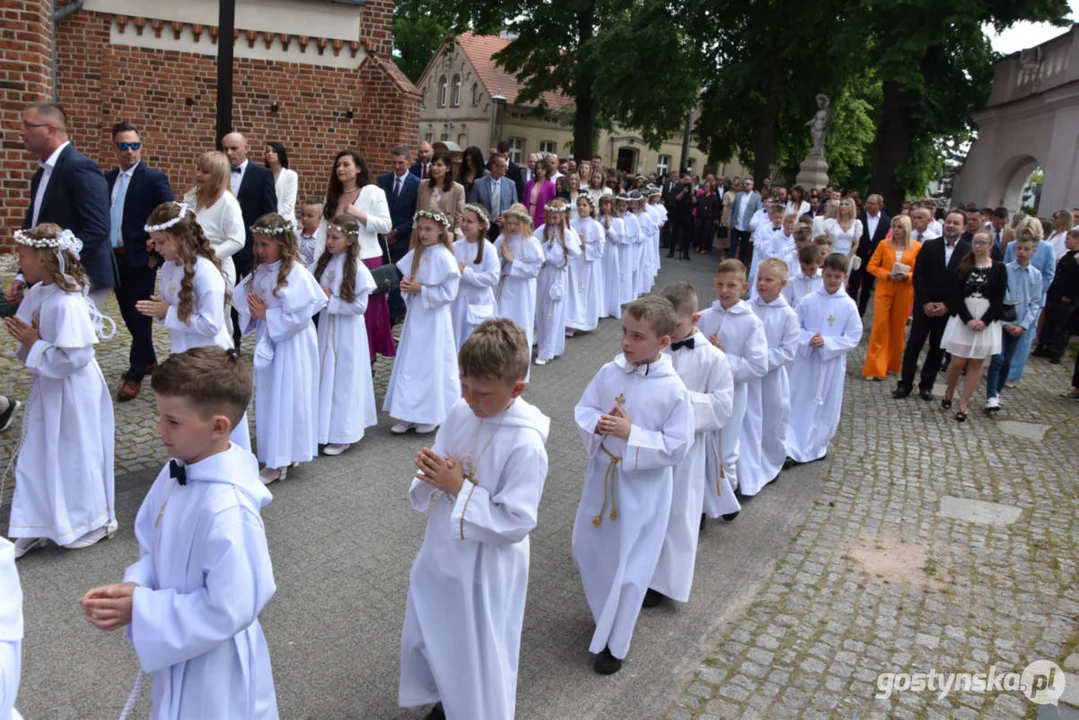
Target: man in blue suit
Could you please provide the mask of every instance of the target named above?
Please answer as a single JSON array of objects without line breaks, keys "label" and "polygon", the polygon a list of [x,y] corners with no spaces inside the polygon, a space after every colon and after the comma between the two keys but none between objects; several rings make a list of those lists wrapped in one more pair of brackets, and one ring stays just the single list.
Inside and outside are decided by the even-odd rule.
[{"label": "man in blue suit", "polygon": [[432,145],[428,142],[424,141],[418,145],[418,157],[416,162],[410,167],[410,172],[420,179],[423,180],[428,178],[430,173],[430,166],[434,152]]},{"label": "man in blue suit", "polygon": [[[38,156],[39,167],[31,182],[31,201],[21,226],[25,229],[48,222],[72,231],[83,243],[80,259],[91,285],[91,297],[100,309],[111,290],[117,283],[115,258],[109,240],[110,207],[107,183],[98,165],[75,149],[68,139],[66,113],[58,103],[40,102],[31,105],[24,111],[21,134],[26,149]],[[10,298],[21,293],[22,283],[17,281],[7,294]]]},{"label": "man in blue suit", "polygon": [[148,299],[153,295],[159,257],[148,253],[146,246],[148,235],[143,229],[150,214],[159,205],[174,199],[165,173],[148,167],[141,159],[141,138],[135,126],[128,122],[120,122],[112,128],[112,141],[117,154],[118,166],[106,174],[111,199],[110,228],[110,244],[115,254],[119,277],[116,293],[122,318],[132,337],[128,369],[117,397],[120,402],[132,400],[138,395],[144,375],[156,364],[152,335],[153,318],[137,312],[136,301]]},{"label": "man in blue suit", "polygon": [[[405,146],[396,146],[391,151],[392,171],[380,174],[377,179],[377,184],[385,193],[390,211],[392,226],[391,232],[384,236],[389,252],[391,262],[395,263],[408,252],[410,241],[420,179],[409,170],[410,153]],[[399,291],[392,291],[388,298],[391,318],[395,320],[405,313],[405,306]]]},{"label": "man in blue suit", "polygon": [[[242,134],[233,131],[222,138],[222,148],[228,158],[231,168],[231,189],[240,206],[246,232],[245,246],[233,256],[237,283],[250,272],[253,264],[253,237],[250,229],[262,215],[277,212],[277,200],[273,172],[248,160],[248,143]],[[239,349],[241,335],[237,312],[232,310],[234,344]]]},{"label": "man in blue suit", "polygon": [[478,179],[473,185],[468,200],[471,203],[479,204],[487,209],[492,221],[488,231],[489,239],[493,241],[497,238],[501,231],[501,214],[517,201],[517,191],[516,184],[505,176],[508,165],[505,156],[497,155],[491,161],[489,173],[489,177]]}]

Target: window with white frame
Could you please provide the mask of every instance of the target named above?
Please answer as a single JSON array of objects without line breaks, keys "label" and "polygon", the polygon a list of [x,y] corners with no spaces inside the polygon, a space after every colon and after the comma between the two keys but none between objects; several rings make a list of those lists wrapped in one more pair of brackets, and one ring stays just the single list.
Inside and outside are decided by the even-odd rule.
[{"label": "window with white frame", "polygon": [[509,161],[519,165],[522,161],[523,157],[523,139],[519,138],[508,138],[507,143],[509,149],[508,156]]},{"label": "window with white frame", "polygon": [[459,75],[453,75],[453,85],[452,106],[456,107],[460,106],[462,81]]},{"label": "window with white frame", "polygon": [[553,141],[540,141],[539,146],[539,152],[544,153],[556,153],[556,143]]},{"label": "window with white frame", "polygon": [[658,155],[657,171],[657,175],[661,176],[666,176],[669,171],[671,160],[671,155]]},{"label": "window with white frame", "polygon": [[440,136],[440,141],[445,142],[449,140],[449,136],[448,133],[442,133]]},{"label": "window with white frame", "polygon": [[687,159],[686,173],[691,174],[695,173],[695,159],[691,157]]},{"label": "window with white frame", "polygon": [[425,138],[424,138],[426,142],[431,143],[433,140],[433,134],[429,132],[425,134]]},{"label": "window with white frame", "polygon": [[448,82],[446,77],[442,76],[439,81],[439,94],[438,107],[445,107],[447,103],[448,91]]},{"label": "window with white frame", "polygon": [[479,83],[473,83],[472,90],[472,105],[477,106],[480,101]]}]

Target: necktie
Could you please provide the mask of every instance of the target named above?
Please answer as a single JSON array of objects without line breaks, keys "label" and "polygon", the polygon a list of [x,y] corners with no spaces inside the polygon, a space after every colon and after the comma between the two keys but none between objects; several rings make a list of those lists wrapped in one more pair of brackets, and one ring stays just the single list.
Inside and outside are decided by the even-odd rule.
[{"label": "necktie", "polygon": [[123,171],[119,177],[120,186],[117,192],[116,200],[113,204],[111,211],[110,224],[110,241],[111,245],[114,249],[122,247],[121,233],[122,217],[129,175]]},{"label": "necktie", "polygon": [[186,486],[186,467],[180,464],[175,460],[173,459],[169,461],[170,477],[176,480],[180,486]]},{"label": "necktie", "polygon": [[421,175],[421,179],[427,179],[428,177],[428,165],[425,163],[422,164]]},{"label": "necktie", "polygon": [[500,199],[500,180],[492,180],[491,203],[491,212],[495,215],[501,214]]},{"label": "necktie", "polygon": [[396,177],[395,182],[392,199],[395,205],[398,198],[401,186],[401,177]]},{"label": "necktie", "polygon": [[234,166],[236,167],[232,167],[231,172],[234,173],[238,174],[242,172],[242,167],[240,166]]},{"label": "necktie", "polygon": [[695,348],[695,338],[691,337],[679,342],[673,342],[671,345],[672,351],[676,351],[684,347],[691,350]]}]

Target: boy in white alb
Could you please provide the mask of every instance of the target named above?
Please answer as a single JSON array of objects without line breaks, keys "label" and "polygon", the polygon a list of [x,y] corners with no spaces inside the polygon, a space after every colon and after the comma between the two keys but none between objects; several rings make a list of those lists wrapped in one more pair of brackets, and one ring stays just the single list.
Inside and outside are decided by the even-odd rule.
[{"label": "boy in white alb", "polygon": [[760,264],[767,258],[783,256],[783,246],[784,230],[783,225],[784,207],[778,203],[770,206],[768,210],[768,221],[759,225],[753,236],[753,255],[748,279],[750,300],[757,296],[756,282]]},{"label": "boy in white alb", "polygon": [[677,315],[669,301],[650,295],[628,304],[623,315],[622,354],[602,367],[589,384],[575,410],[576,422],[590,460],[572,535],[572,553],[596,627],[589,650],[596,655],[593,669],[602,675],[617,672],[625,658],[647,586],[653,576],[666,533],[672,498],[673,469],[685,456],[693,440],[693,410],[689,394],[668,357],[662,353],[677,325]]},{"label": "boy in white alb", "polygon": [[152,720],[199,718],[276,719],[278,714],[268,648],[257,617],[276,589],[260,511],[272,498],[260,480],[257,460],[251,453],[228,441],[231,429],[245,411],[252,393],[251,375],[236,353],[212,346],[194,348],[168,358],[156,370],[151,380],[161,418],[156,427],[172,459],[160,472],[138,512],[134,525],[141,558],[127,569],[122,583],[92,589],[80,600],[88,622],[105,631],[128,626],[128,636],[144,672],[152,675]]},{"label": "boy in white alb", "polygon": [[801,300],[796,310],[801,328],[799,352],[790,372],[791,400],[791,419],[787,434],[787,464],[810,462],[824,458],[838,427],[842,408],[847,353],[861,341],[862,325],[856,303],[845,292],[847,257],[840,254],[832,254],[825,258],[823,269],[823,288]]},{"label": "boy in white alb", "polygon": [[822,259],[819,248],[813,244],[808,244],[798,252],[799,270],[797,274],[789,278],[788,284],[784,287],[783,296],[792,308],[796,308],[803,298],[816,292],[823,287],[823,280],[820,269]]},{"label": "boy in white alb", "polygon": [[768,346],[768,370],[765,376],[751,380],[747,388],[747,408],[745,424],[759,426],[760,452],[740,454],[738,475],[741,494],[749,496],[756,495],[764,485],[776,479],[783,468],[786,457],[786,438],[790,407],[790,395],[788,370],[796,355],[800,338],[798,317],[780,293],[786,283],[787,264],[779,258],[769,258],[762,262],[758,277],[758,296],[750,302],[751,309],[762,321]]},{"label": "boy in white alb", "polygon": [[16,720],[21,718],[13,708],[19,686],[21,671],[21,647],[23,636],[22,592],[15,564],[14,545],[5,539],[0,537],[0,586],[3,590],[0,594],[0,718]]},{"label": "boy in white alb", "polygon": [[[738,459],[744,443],[748,444],[747,451],[759,452],[759,433],[742,433],[746,410],[748,381],[764,375],[767,371],[767,344],[762,323],[740,297],[747,289],[745,265],[734,258],[719,263],[714,283],[717,300],[703,312],[697,328],[715,345],[725,352],[730,365],[735,385],[733,409],[725,431],[719,431],[719,444],[721,448],[722,472],[734,489],[738,488]],[[710,483],[705,488],[704,512],[709,517],[731,519],[737,511],[728,510],[729,501],[717,492],[717,487]],[[715,468],[714,453],[709,453],[707,458],[709,478],[720,473]]]},{"label": "boy in white alb", "polygon": [[[808,225],[802,224],[796,227],[793,236],[793,247],[784,258],[788,267],[788,280],[795,278],[800,272],[799,254],[804,247],[812,244],[812,232]],[[785,298],[787,289],[785,286],[784,291]]]},{"label": "boy in white alb", "polygon": [[408,493],[416,511],[430,510],[424,541],[412,567],[401,644],[401,670],[398,703],[412,709],[436,703],[426,718],[460,720],[491,718],[510,720],[514,717],[518,661],[529,570],[529,534],[535,527],[547,469],[546,441],[550,420],[522,398],[531,353],[523,331],[507,319],[484,320],[464,343],[459,355],[462,396],[439,429],[433,447],[417,454],[417,471]]},{"label": "boy in white alb", "polygon": [[[695,325],[699,319],[697,294],[689,283],[676,282],[666,285],[661,294],[675,309],[678,321],[670,347],[664,350],[688,390],[695,420],[695,435],[686,456],[674,469],[671,509],[667,529],[659,559],[643,602],[644,607],[656,606],[666,597],[687,603],[692,584],[699,533],[699,520],[702,514],[705,484],[724,481],[720,478],[706,478],[705,458],[713,435],[728,421],[733,404],[734,383],[729,364],[724,353],[710,343]],[[725,495],[737,504],[728,486]]]}]

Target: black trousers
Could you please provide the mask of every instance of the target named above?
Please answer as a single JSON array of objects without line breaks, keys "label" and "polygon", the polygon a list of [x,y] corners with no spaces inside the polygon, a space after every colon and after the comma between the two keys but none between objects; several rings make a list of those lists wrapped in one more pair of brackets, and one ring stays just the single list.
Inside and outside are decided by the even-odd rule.
[{"label": "black trousers", "polygon": [[941,367],[944,352],[941,346],[941,339],[948,321],[949,315],[931,318],[925,314],[921,306],[916,306],[910,331],[903,357],[900,385],[909,388],[913,387],[913,382],[920,353],[928,338],[929,348],[918,385],[920,390],[931,390]]},{"label": "black trousers", "polygon": [[1050,357],[1061,358],[1065,351],[1070,334],[1071,324],[1076,308],[1076,302],[1065,303],[1059,300],[1049,299],[1043,313],[1044,319],[1039,337],[1038,348],[1046,353]]},{"label": "black trousers", "polygon": [[[402,296],[399,290],[391,290],[387,297],[389,307],[391,327],[393,325],[394,319],[406,312],[406,307]],[[410,238],[402,238],[389,247],[390,262],[395,263],[401,259],[408,251]]]},{"label": "black trousers", "polygon": [[672,229],[669,242],[669,248],[668,257],[673,257],[676,249],[680,252],[680,257],[689,257],[689,248],[693,233],[693,219],[691,215],[677,216],[672,218]]},{"label": "black trousers", "polygon": [[[239,261],[236,255],[233,256],[236,280],[237,286],[245,276],[250,273],[253,265],[253,256]],[[240,326],[238,313],[235,309],[231,309],[231,316],[233,327],[233,337],[235,349],[239,352],[242,335]]]},{"label": "black trousers", "polygon": [[876,278],[865,270],[868,260],[863,258],[862,266],[851,273],[848,288],[848,295],[857,302],[860,316],[864,316],[868,306],[872,293]]},{"label": "black trousers", "polygon": [[732,226],[729,231],[730,235],[730,242],[726,257],[728,259],[738,259],[748,266],[750,261],[746,258],[752,254],[752,249],[751,236],[749,232],[736,229]]},{"label": "black trousers", "polygon": [[117,262],[119,277],[119,283],[115,291],[122,318],[132,337],[132,342],[129,354],[129,367],[125,378],[134,382],[141,382],[144,378],[146,366],[157,362],[152,338],[153,318],[141,314],[135,307],[136,301],[149,299],[153,295],[156,277],[156,268],[134,266],[127,261],[126,256],[117,253]]}]

